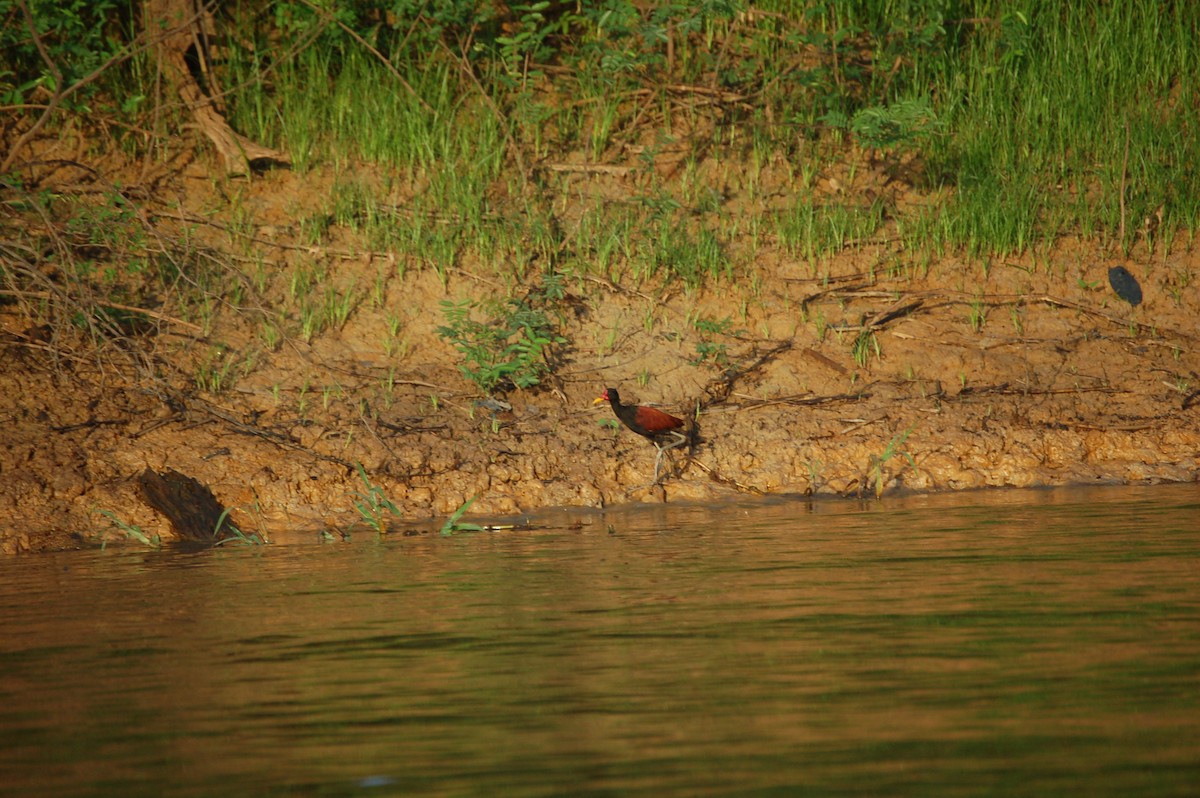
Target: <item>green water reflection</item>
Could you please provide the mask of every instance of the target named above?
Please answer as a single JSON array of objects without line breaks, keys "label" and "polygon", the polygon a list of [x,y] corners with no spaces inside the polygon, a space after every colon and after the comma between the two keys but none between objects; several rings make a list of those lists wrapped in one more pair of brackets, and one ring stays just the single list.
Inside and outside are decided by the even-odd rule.
[{"label": "green water reflection", "polygon": [[176,554],[135,551],[81,552],[0,562],[0,793],[16,795],[399,795],[1192,794],[1200,778],[1200,490],[1183,487],[916,497],[867,504],[783,502],[723,508],[664,508],[562,517],[545,530],[415,537]]}]

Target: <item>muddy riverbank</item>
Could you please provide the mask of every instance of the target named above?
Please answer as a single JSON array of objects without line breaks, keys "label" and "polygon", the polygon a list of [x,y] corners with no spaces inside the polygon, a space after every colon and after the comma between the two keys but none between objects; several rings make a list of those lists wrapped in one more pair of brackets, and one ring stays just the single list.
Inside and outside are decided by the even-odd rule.
[{"label": "muddy riverbank", "polygon": [[[170,540],[171,528],[136,489],[142,471],[174,469],[209,487],[241,528],[272,538],[287,530],[345,527],[359,520],[353,501],[364,490],[357,463],[407,520],[442,517],[473,497],[472,514],[506,515],[555,506],[602,506],[634,501],[693,501],[776,493],[865,494],[1004,486],[1195,481],[1200,463],[1200,354],[1197,350],[1198,254],[1184,244],[1116,259],[1098,243],[1065,240],[1056,250],[981,266],[946,259],[919,272],[883,268],[896,254],[886,239],[816,263],[764,247],[751,273],[689,289],[679,283],[610,278],[578,269],[560,269],[563,296],[548,310],[563,341],[552,352],[553,368],[537,387],[497,393],[509,406],[480,404],[481,392],[460,373],[461,354],[437,331],[446,321],[439,303],[517,294],[539,284],[535,273],[514,284],[469,262],[441,277],[431,270],[397,269],[386,253],[339,243],[303,247],[294,224],[295,204],[322,192],[321,180],[278,170],[239,187],[254,217],[245,238],[230,235],[228,226],[199,227],[194,220],[215,198],[187,171],[166,183],[191,204],[177,211],[148,200],[140,212],[151,230],[203,239],[208,255],[245,272],[251,256],[280,271],[317,261],[343,284],[369,286],[339,328],[264,344],[255,303],[219,310],[203,322],[158,317],[153,332],[96,348],[85,332],[48,331],[35,302],[10,290],[0,308],[0,547],[6,553],[86,545],[126,538],[112,518]],[[679,450],[662,486],[644,488],[653,471],[654,447],[610,422],[611,410],[591,402],[608,385],[692,420],[698,433],[692,451]],[[1119,262],[1139,281],[1145,300],[1135,308],[1114,294],[1106,275]],[[224,372],[230,377],[219,384],[196,377]]]}]

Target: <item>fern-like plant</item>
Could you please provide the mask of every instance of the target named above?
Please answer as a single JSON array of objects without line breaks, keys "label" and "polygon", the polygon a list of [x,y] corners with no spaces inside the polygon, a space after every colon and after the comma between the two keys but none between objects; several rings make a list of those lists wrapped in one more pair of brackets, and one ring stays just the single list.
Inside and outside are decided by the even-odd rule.
[{"label": "fern-like plant", "polygon": [[522,299],[510,299],[503,303],[465,300],[459,302],[443,301],[442,308],[447,324],[437,328],[438,335],[449,342],[463,355],[465,362],[459,366],[461,372],[485,394],[512,388],[525,389],[538,384],[541,378],[550,371],[550,348],[566,342],[539,304],[558,295],[557,282],[549,282],[539,290]]}]

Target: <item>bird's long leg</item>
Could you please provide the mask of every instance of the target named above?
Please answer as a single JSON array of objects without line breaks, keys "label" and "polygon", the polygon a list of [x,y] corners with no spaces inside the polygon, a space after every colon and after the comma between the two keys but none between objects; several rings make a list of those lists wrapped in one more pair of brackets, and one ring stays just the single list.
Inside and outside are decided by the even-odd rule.
[{"label": "bird's long leg", "polygon": [[675,441],[661,448],[665,450],[675,448],[687,442],[688,440],[688,436],[676,430],[672,430],[671,435],[675,437]]},{"label": "bird's long leg", "polygon": [[653,484],[658,484],[659,472],[661,458],[666,451],[677,447],[688,441],[688,437],[682,433],[675,431],[671,431],[671,435],[676,439],[668,444],[662,444],[654,440],[654,444],[658,450],[655,463],[655,474]]}]

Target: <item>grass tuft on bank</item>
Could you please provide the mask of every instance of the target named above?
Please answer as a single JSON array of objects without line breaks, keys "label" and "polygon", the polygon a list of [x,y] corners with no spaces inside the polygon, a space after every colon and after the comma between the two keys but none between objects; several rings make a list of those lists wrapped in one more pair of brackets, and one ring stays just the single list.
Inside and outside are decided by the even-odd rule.
[{"label": "grass tuft on bank", "polygon": [[[1199,19],[1184,3],[983,2],[667,3],[649,9],[621,2],[589,7],[542,2],[466,12],[458,4],[427,4],[407,15],[363,3],[342,4],[336,15],[299,3],[274,3],[275,15],[246,14],[230,23],[240,32],[228,61],[231,117],[248,135],[292,153],[298,166],[382,164],[409,188],[393,245],[438,269],[469,252],[502,269],[513,267],[506,217],[521,216],[548,230],[555,203],[572,197],[572,176],[608,167],[628,169],[630,197],[598,199],[598,210],[632,203],[621,248],[589,218],[570,220],[570,235],[550,233],[543,251],[571,250],[611,274],[613,256],[632,279],[677,278],[687,283],[733,276],[749,254],[730,250],[727,215],[754,216],[786,251],[812,259],[870,240],[888,220],[912,257],[958,251],[978,260],[1048,247],[1065,235],[1100,239],[1126,252],[1140,240],[1151,250],[1193,233],[1200,214],[1200,137],[1196,117]],[[364,199],[367,209],[387,207],[394,192],[382,185]]]}]

